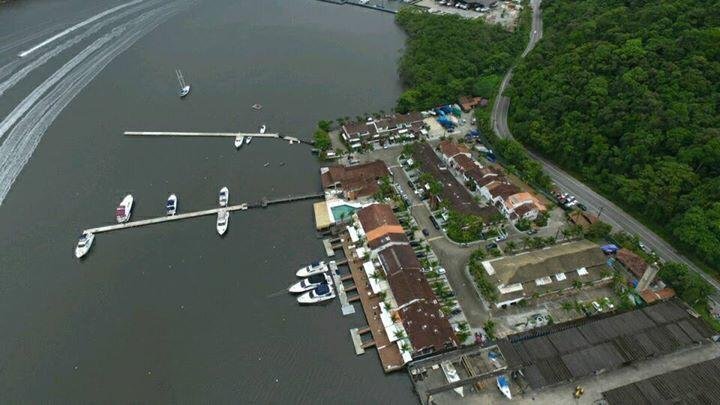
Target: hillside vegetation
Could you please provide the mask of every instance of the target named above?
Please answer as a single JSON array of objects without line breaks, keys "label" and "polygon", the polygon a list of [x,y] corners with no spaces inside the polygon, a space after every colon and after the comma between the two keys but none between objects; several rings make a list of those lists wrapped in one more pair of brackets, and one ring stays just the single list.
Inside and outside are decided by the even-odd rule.
[{"label": "hillside vegetation", "polygon": [[511,129],[514,135],[526,145],[553,159],[669,235],[675,242],[717,271],[720,267],[720,103],[720,1],[678,0],[651,1],[635,0],[578,0],[543,2],[545,28],[544,37],[537,48],[516,68],[512,83]]},{"label": "hillside vegetation", "polygon": [[[487,24],[481,19],[467,19],[454,15],[433,15],[419,11],[407,6],[397,16],[396,21],[408,36],[405,51],[400,61],[399,74],[407,90],[401,96],[398,101],[398,110],[402,111],[426,109],[454,102],[462,95],[482,96],[488,98],[493,95],[506,70],[512,65],[524,47],[527,40],[527,24],[524,20],[516,32],[510,32],[496,24]],[[524,12],[522,16],[526,21],[529,13]]]}]

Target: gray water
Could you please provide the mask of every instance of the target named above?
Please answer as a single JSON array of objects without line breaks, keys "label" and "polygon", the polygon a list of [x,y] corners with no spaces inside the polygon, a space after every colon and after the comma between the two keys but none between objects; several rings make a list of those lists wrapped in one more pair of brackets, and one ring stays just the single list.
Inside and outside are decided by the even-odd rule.
[{"label": "gray water", "polygon": [[[112,223],[115,206],[126,192],[136,196],[135,219],[162,215],[167,194],[177,193],[181,212],[214,207],[219,186],[228,185],[234,203],[319,190],[318,167],[307,146],[258,139],[236,152],[230,139],[152,139],[123,137],[124,130],[252,131],[265,122],[269,130],[309,139],[317,121],[391,108],[401,90],[395,66],[405,39],[388,14],[306,0],[205,0],[165,22],[112,61],[54,120],[0,206],[0,397],[3,402],[134,403],[414,403],[409,379],[402,372],[384,376],[375,351],[356,357],[347,330],[365,323],[361,313],[342,318],[337,301],[325,306],[301,307],[283,290],[295,280],[294,269],[323,256],[322,244],[314,235],[311,201],[232,214],[227,236],[217,237],[213,216],[98,235],[90,255],[80,263],[72,254],[81,229]],[[125,1],[26,0],[0,6],[0,68],[15,60],[15,54],[66,27]],[[25,96],[106,30],[50,60],[0,97],[0,119],[6,116]],[[180,68],[194,89],[188,99],[178,100],[174,68]],[[40,31],[39,40],[12,49],[11,45]],[[249,108],[256,102],[265,106],[259,113]]]}]

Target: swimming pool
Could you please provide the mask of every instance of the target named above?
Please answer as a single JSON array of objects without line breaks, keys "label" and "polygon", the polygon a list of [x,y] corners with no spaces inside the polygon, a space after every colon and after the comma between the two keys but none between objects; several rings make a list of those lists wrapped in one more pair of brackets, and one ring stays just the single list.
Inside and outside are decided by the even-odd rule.
[{"label": "swimming pool", "polygon": [[344,204],[342,205],[335,206],[331,208],[332,214],[335,220],[336,221],[340,221],[343,217],[343,213],[346,220],[358,209],[349,205]]}]

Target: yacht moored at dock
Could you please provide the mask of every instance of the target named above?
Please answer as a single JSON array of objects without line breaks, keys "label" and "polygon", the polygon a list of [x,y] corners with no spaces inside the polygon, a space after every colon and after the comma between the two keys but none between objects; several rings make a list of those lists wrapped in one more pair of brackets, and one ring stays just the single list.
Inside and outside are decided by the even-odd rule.
[{"label": "yacht moored at dock", "polygon": [[222,236],[226,233],[229,221],[229,212],[226,210],[221,210],[218,212],[216,228],[219,235]]},{"label": "yacht moored at dock", "polygon": [[248,144],[251,142],[252,138],[252,136],[247,136],[245,139],[245,143]]},{"label": "yacht moored at dock", "polygon": [[219,204],[221,207],[225,207],[228,205],[229,197],[229,191],[227,187],[223,187],[220,189],[219,196]]},{"label": "yacht moored at dock", "polygon": [[177,212],[177,201],[178,203],[177,197],[175,194],[171,194],[168,198],[166,204],[166,212],[168,216],[172,216],[176,214]]},{"label": "yacht moored at dock", "polygon": [[330,280],[327,274],[315,274],[296,283],[289,287],[288,291],[291,293],[301,293],[313,289],[317,286],[323,283],[329,284]]},{"label": "yacht moored at dock", "polygon": [[332,288],[326,283],[321,283],[312,290],[301,295],[297,299],[298,303],[303,304],[311,304],[318,303],[332,299],[336,296]]},{"label": "yacht moored at dock", "polygon": [[[449,383],[459,382],[460,378],[456,369],[452,363],[448,362],[441,363],[442,369]],[[458,387],[453,390],[462,397],[464,397],[464,391],[463,387]]]},{"label": "yacht moored at dock", "polygon": [[234,141],[234,145],[236,149],[240,149],[242,147],[244,140],[244,136],[236,136],[235,140]]},{"label": "yacht moored at dock", "polygon": [[91,247],[94,240],[94,233],[83,233],[80,237],[77,244],[75,252],[76,258],[81,258],[85,256],[89,251]]},{"label": "yacht moored at dock", "polygon": [[260,134],[265,134],[266,130],[266,125],[263,124],[260,128],[259,131]]},{"label": "yacht moored at dock", "polygon": [[297,271],[296,274],[298,277],[302,277],[304,278],[309,277],[313,275],[327,272],[328,268],[327,264],[323,261],[314,262],[309,265],[302,268]]},{"label": "yacht moored at dock", "polygon": [[130,219],[132,211],[133,205],[134,200],[132,195],[128,194],[123,199],[119,205],[116,209],[116,219],[118,223],[125,223]]}]

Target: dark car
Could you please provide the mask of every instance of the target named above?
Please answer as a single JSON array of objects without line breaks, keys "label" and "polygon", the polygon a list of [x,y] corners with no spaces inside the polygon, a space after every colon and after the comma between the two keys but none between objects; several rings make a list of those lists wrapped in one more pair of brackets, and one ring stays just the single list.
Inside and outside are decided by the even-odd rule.
[{"label": "dark car", "polygon": [[423,229],[422,231],[423,235],[427,237],[428,235],[429,237],[430,233],[427,229]]},{"label": "dark car", "polygon": [[584,211],[587,211],[587,206],[581,203],[579,203],[576,205],[580,210]]},{"label": "dark car", "polygon": [[490,244],[486,244],[485,247],[488,250],[494,249],[498,248],[498,245],[496,243],[488,243]]},{"label": "dark car", "polygon": [[430,215],[429,218],[436,230],[440,230],[440,227],[436,220],[434,216]]},{"label": "dark car", "polygon": [[457,308],[452,309],[451,314],[453,315],[457,315],[461,313],[462,313],[462,311],[460,307],[455,307]]}]

